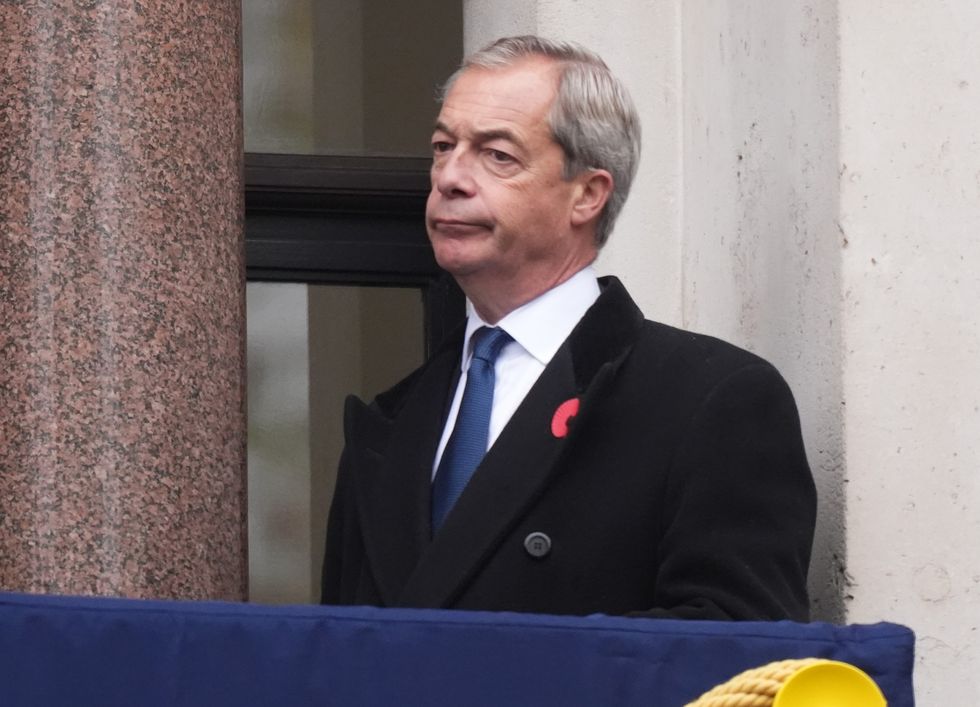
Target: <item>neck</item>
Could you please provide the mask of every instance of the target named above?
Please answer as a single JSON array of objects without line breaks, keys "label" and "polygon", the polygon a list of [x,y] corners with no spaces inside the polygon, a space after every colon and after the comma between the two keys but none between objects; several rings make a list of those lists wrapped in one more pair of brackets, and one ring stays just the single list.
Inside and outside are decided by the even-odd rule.
[{"label": "neck", "polygon": [[458,278],[457,281],[481,319],[488,324],[494,326],[502,319],[513,311],[539,297],[550,290],[564,283],[593,262],[589,261],[577,264],[577,267],[564,270],[549,279],[535,281],[522,289],[497,281],[481,287],[476,283],[468,282],[463,278]]}]

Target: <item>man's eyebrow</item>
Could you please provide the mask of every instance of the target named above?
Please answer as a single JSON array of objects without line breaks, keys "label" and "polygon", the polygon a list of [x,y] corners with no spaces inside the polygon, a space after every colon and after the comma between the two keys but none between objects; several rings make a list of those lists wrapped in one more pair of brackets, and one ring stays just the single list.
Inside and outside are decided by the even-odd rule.
[{"label": "man's eyebrow", "polygon": [[477,135],[480,140],[485,142],[490,140],[503,139],[521,147],[523,143],[513,131],[506,129],[490,129],[483,131],[478,131]]},{"label": "man's eyebrow", "polygon": [[453,132],[445,123],[440,120],[436,120],[432,131],[438,131],[446,133],[452,136]]},{"label": "man's eyebrow", "polygon": [[[506,140],[522,148],[525,143],[512,131],[505,128],[496,128],[479,131],[476,131],[474,137],[476,141],[483,142],[499,139]],[[434,131],[439,131],[451,136],[455,136],[455,132],[441,120],[437,120],[434,125]]]}]

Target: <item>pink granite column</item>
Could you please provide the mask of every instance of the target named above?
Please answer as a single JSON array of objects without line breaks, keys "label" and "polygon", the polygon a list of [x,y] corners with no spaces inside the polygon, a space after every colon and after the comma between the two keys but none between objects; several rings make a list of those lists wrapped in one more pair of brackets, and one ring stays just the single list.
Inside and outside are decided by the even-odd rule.
[{"label": "pink granite column", "polygon": [[106,0],[21,0],[0,5],[0,589],[32,592],[164,597],[240,599],[245,593],[244,356],[244,293],[241,184],[240,1]]}]

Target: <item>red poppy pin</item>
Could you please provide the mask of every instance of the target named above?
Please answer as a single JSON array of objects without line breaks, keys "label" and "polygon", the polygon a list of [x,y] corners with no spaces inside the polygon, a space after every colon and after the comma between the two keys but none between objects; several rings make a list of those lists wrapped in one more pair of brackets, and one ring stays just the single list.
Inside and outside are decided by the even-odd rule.
[{"label": "red poppy pin", "polygon": [[572,398],[565,401],[559,405],[554,414],[551,423],[551,432],[557,438],[562,438],[566,437],[569,431],[569,421],[578,414],[580,406],[580,400],[577,398]]}]

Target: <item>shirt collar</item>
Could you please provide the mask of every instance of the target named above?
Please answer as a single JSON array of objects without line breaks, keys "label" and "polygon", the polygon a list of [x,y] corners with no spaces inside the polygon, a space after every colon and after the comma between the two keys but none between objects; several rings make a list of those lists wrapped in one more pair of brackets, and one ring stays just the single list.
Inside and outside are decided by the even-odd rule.
[{"label": "shirt collar", "polygon": [[[594,268],[589,265],[564,282],[542,294],[508,314],[498,322],[497,326],[503,329],[534,358],[543,365],[547,365],[585,313],[601,294]],[[474,332],[482,326],[492,326],[482,321],[471,302],[467,301],[468,318],[464,342],[462,361],[463,371],[468,367],[470,356],[470,341]]]}]

